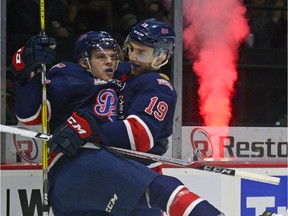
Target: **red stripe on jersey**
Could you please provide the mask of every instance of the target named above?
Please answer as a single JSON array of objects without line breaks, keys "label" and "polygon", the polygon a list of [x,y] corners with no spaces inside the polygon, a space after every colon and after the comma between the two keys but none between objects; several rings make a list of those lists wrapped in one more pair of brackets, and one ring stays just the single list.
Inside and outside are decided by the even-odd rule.
[{"label": "red stripe on jersey", "polygon": [[130,126],[135,145],[136,150],[142,152],[146,152],[152,148],[151,141],[149,137],[149,134],[144,126],[135,118],[128,118],[125,120],[127,120]]},{"label": "red stripe on jersey", "polygon": [[121,82],[123,82],[127,80],[128,79],[128,75],[126,74],[122,74],[121,77]]},{"label": "red stripe on jersey", "polygon": [[152,164],[151,164],[148,166],[147,167],[156,172],[160,174],[163,174],[163,164],[161,163],[154,163]]},{"label": "red stripe on jersey", "polygon": [[202,199],[201,200],[203,199],[191,192],[185,187],[179,191],[176,196],[172,204],[171,205],[169,213],[172,216],[184,215],[185,212],[189,206],[195,202],[196,204],[198,201],[198,199]]},{"label": "red stripe on jersey", "polygon": [[[42,123],[42,112],[41,105],[38,110],[35,114],[35,115],[28,118],[23,119],[17,116],[16,116],[18,120],[19,121],[24,124],[27,125],[38,125]],[[47,101],[47,119],[49,122],[50,118],[51,108],[49,101]]]},{"label": "red stripe on jersey", "polygon": [[41,112],[39,116],[36,116],[38,117],[30,121],[25,122],[21,121],[23,124],[28,125],[36,125],[41,124],[42,120],[42,119]]},{"label": "red stripe on jersey", "polygon": [[56,152],[51,152],[49,153],[48,164],[50,165],[54,159],[59,153],[55,151]]},{"label": "red stripe on jersey", "polygon": [[[42,118],[42,111],[40,110],[39,109],[35,115],[28,118],[22,119],[24,118],[21,118],[16,115],[17,118],[19,122],[20,122],[26,125],[36,125],[41,124]],[[41,109],[41,108],[42,107],[38,108]]]}]

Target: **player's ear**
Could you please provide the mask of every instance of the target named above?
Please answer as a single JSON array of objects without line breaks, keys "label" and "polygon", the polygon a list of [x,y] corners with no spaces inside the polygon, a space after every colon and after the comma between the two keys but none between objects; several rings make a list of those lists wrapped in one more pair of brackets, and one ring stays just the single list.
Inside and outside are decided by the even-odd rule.
[{"label": "player's ear", "polygon": [[163,52],[160,58],[161,62],[161,63],[165,61],[167,59],[168,51],[167,50],[163,51]]},{"label": "player's ear", "polygon": [[79,61],[79,65],[85,68],[86,69],[90,68],[89,67],[87,61],[83,58],[82,57]]}]

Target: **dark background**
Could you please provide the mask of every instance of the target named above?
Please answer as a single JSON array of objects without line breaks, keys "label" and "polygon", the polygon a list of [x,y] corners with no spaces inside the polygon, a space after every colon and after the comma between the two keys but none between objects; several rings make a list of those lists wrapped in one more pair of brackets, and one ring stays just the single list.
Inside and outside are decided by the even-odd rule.
[{"label": "dark background", "polygon": [[[233,98],[233,116],[230,122],[230,126],[252,126],[287,127],[287,0],[244,0],[247,10],[247,16],[253,39],[252,45],[244,44],[240,47],[240,55],[238,65],[238,80],[235,85],[235,94]],[[166,5],[167,0],[46,0],[45,11],[46,34],[57,38],[57,54],[55,63],[62,61],[73,61],[73,50],[74,42],[81,33],[91,30],[105,30],[112,34],[118,41],[122,45],[131,27],[144,18],[154,17],[171,24],[171,10]],[[23,45],[32,36],[40,33],[39,0],[7,0],[7,7],[7,115],[7,124],[13,124],[17,123],[13,113],[13,109],[16,86],[10,71],[9,67],[13,53]],[[198,103],[198,84],[196,75],[192,70],[192,64],[184,58],[183,63],[183,125],[203,125],[203,120],[199,114]],[[169,71],[171,65],[167,65],[163,70]]]}]

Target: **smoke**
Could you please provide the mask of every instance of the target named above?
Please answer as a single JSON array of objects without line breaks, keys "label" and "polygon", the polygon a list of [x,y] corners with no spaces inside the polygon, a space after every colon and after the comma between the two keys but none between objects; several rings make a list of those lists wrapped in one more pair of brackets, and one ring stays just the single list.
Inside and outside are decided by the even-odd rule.
[{"label": "smoke", "polygon": [[185,50],[193,62],[193,71],[197,74],[199,83],[199,95],[200,113],[206,126],[228,126],[232,115],[231,100],[235,91],[234,86],[237,76],[237,71],[238,49],[241,43],[247,36],[249,32],[248,22],[245,17],[246,9],[241,0],[184,0],[184,25],[183,38]]}]

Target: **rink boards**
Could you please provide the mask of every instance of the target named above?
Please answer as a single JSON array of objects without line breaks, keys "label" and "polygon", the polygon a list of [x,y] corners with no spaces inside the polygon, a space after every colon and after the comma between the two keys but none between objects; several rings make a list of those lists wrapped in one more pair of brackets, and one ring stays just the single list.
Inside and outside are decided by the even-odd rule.
[{"label": "rink boards", "polygon": [[[256,182],[248,180],[200,171],[192,169],[167,167],[164,170],[164,174],[175,176],[185,183],[190,189],[208,200],[226,213],[226,216],[258,216],[267,209],[273,211],[279,215],[288,216],[287,185],[287,128],[269,127],[230,127],[229,129],[222,127],[193,127],[183,126],[182,131],[181,152],[182,158],[195,161],[203,161],[208,160],[213,162],[217,165],[249,171],[261,174],[265,174],[275,176],[281,178],[281,182],[279,186]],[[1,165],[1,216],[19,216],[23,215],[28,216],[41,215],[42,193],[42,175],[41,166],[36,164],[41,163],[41,142],[37,142],[33,140],[18,136],[6,135],[6,163],[11,165]],[[171,145],[166,155],[171,157],[173,155]],[[29,127],[25,126],[24,128],[37,131],[39,127]],[[48,215],[53,215],[52,212]]]},{"label": "rink boards", "polygon": [[[288,216],[287,193],[287,167],[283,164],[278,164],[276,168],[269,167],[247,168],[236,168],[243,170],[280,177],[281,181],[279,186],[263,183],[227,176],[205,172],[187,168],[164,168],[164,174],[174,176],[180,179],[191,190],[208,200],[224,212],[226,213],[226,216],[258,216],[267,209],[274,211],[279,215]],[[42,173],[40,165],[11,165],[1,166],[1,215],[4,216],[34,216],[41,215],[42,195]],[[51,211],[49,215],[54,215]]]},{"label": "rink boards", "polygon": [[[287,163],[288,151],[287,132],[287,128],[283,127],[206,127],[199,127],[183,126],[182,128],[181,145],[172,148],[172,139],[170,139],[170,147],[165,156],[173,156],[172,149],[176,150],[181,153],[181,158],[195,161],[202,160],[241,162],[266,163]],[[36,141],[29,138],[8,134],[6,134],[5,160],[7,164],[16,163],[41,163],[42,159],[41,155],[42,149],[41,141]],[[41,126],[24,126],[19,124],[18,127],[41,132]]]}]

